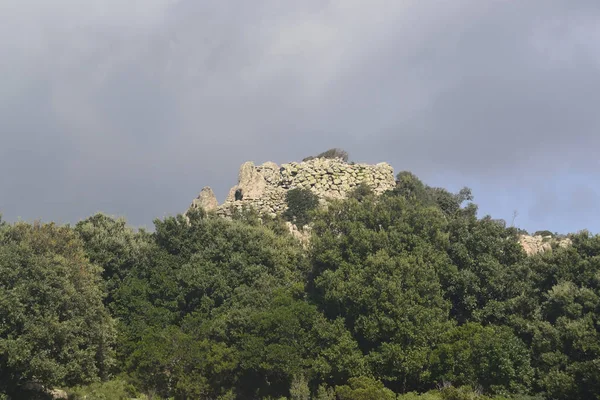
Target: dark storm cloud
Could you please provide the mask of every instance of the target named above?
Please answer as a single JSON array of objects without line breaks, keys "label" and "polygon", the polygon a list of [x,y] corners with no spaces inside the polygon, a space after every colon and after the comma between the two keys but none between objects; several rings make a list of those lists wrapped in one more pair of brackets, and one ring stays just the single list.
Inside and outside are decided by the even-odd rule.
[{"label": "dark storm cloud", "polygon": [[133,224],[149,224],[152,218],[182,211],[203,185],[212,185],[221,199],[235,182],[238,166],[245,160],[282,162],[301,158],[334,146],[345,147],[357,161],[389,161],[398,170],[411,169],[428,182],[452,188],[472,186],[482,210],[508,220],[514,208],[527,228],[550,223],[553,230],[600,229],[600,222],[573,210],[574,206],[590,215],[598,214],[598,202],[588,201],[600,189],[594,180],[598,170],[599,118],[600,4],[594,1],[533,0],[526,2],[495,0],[364,1],[352,0],[286,2],[272,1],[201,2],[189,0],[105,1],[56,0],[51,6],[40,0],[5,0],[0,7],[0,73],[4,76],[0,96],[0,188],[0,210],[10,219],[40,217],[72,222],[98,210],[125,215]]}]

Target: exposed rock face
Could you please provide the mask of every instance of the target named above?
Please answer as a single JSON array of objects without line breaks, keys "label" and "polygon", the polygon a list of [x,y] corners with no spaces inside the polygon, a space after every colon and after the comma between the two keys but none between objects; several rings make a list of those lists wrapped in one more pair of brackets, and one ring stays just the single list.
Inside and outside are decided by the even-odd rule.
[{"label": "exposed rock face", "polygon": [[572,242],[569,238],[559,239],[555,238],[551,236],[544,236],[538,235],[536,236],[522,235],[519,237],[519,241],[527,255],[532,255],[551,250],[555,246],[562,247],[566,247],[571,246]]},{"label": "exposed rock face", "polygon": [[[307,161],[287,163],[280,166],[272,162],[267,162],[261,165],[257,166],[250,162],[244,163],[240,168],[237,185],[231,188],[226,200],[222,205],[216,205],[216,199],[210,188],[204,188],[200,195],[192,204],[192,207],[202,207],[207,210],[216,210],[217,214],[224,216],[230,216],[234,208],[240,209],[244,206],[252,207],[262,215],[274,216],[283,212],[287,207],[285,199],[287,191],[294,188],[303,188],[311,190],[322,200],[346,198],[349,192],[355,187],[364,182],[378,195],[396,186],[393,168],[388,163],[381,163],[376,165],[362,164],[350,164],[338,159],[328,159],[318,158]],[[236,200],[235,192],[241,193],[242,200]]]},{"label": "exposed rock face", "polygon": [[201,208],[207,211],[215,211],[218,206],[218,202],[214,193],[212,189],[207,186],[202,189],[198,197],[194,199],[191,205],[191,208]]},{"label": "exposed rock face", "polygon": [[294,224],[290,222],[286,222],[286,225],[291,235],[302,243],[305,247],[309,245],[311,234],[311,227],[307,225],[301,228],[299,228]]}]

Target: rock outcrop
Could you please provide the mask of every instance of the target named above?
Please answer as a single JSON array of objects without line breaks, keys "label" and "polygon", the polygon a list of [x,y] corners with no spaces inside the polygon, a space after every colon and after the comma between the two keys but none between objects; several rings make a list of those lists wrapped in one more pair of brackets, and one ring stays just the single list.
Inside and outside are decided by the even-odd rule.
[{"label": "rock outcrop", "polygon": [[215,211],[218,206],[218,202],[216,197],[213,191],[210,187],[206,186],[201,191],[198,197],[193,200],[191,207],[194,208],[201,208],[207,211]]},{"label": "rock outcrop", "polygon": [[519,236],[519,242],[523,248],[527,255],[534,255],[543,252],[551,250],[554,246],[561,247],[567,247],[572,244],[571,239],[567,238],[558,239],[552,236],[544,236],[538,235],[534,236],[524,235]]},{"label": "rock outcrop", "polygon": [[218,215],[230,216],[234,210],[249,207],[253,208],[261,215],[268,215],[272,217],[285,211],[287,191],[294,188],[302,188],[310,190],[314,193],[324,202],[328,199],[341,199],[346,198],[349,192],[362,183],[368,185],[377,195],[395,187],[395,180],[393,168],[388,163],[380,163],[376,165],[348,163],[340,159],[334,159],[316,158],[308,161],[287,163],[280,166],[270,161],[257,166],[252,162],[245,162],[240,169],[238,179],[238,184],[231,188],[225,202],[219,206],[210,187],[205,187],[197,198],[192,203],[191,208],[201,207],[208,211],[216,211]]}]

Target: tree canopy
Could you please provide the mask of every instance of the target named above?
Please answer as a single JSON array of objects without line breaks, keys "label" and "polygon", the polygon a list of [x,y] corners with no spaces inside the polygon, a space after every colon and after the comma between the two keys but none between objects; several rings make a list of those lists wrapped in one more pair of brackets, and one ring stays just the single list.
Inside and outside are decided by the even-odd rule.
[{"label": "tree canopy", "polygon": [[[45,396],[51,388],[65,388],[72,398],[234,399],[355,400],[380,399],[416,400],[507,399],[600,399],[600,237],[585,231],[569,235],[573,245],[527,257],[518,241],[521,231],[489,216],[480,217],[468,187],[456,193],[427,185],[410,172],[400,172],[395,188],[377,197],[368,187],[358,187],[344,200],[329,201],[324,208],[310,191],[289,191],[289,212],[275,219],[263,218],[251,210],[241,210],[228,220],[198,209],[154,221],[153,232],[129,228],[125,220],[98,213],[72,226],[0,222],[0,399],[35,398],[25,389],[35,383]],[[310,225],[310,244],[298,241],[289,233],[284,220]]]}]

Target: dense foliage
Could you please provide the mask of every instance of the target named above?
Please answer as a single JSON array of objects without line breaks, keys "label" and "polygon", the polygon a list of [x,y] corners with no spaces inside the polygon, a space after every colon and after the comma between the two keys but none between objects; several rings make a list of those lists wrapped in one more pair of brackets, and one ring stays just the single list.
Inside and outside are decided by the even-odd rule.
[{"label": "dense foliage", "polygon": [[72,227],[50,224],[0,223],[0,398],[34,398],[24,390],[34,385],[42,394],[52,388],[66,388],[73,399],[131,398],[349,400],[386,399],[412,400],[515,399],[600,399],[600,237],[584,231],[570,236],[574,245],[527,258],[517,240],[520,231],[488,216],[480,218],[467,188],[455,193],[426,185],[408,171],[397,176],[397,188],[377,197],[366,187],[359,187],[344,201],[331,201],[326,208],[317,208],[318,200],[301,191],[289,191],[287,220],[312,224],[310,246],[293,239],[282,220],[262,221],[249,210],[226,220],[199,210],[155,221],[155,232],[133,231],[123,220],[97,214]]},{"label": "dense foliage", "polygon": [[13,226],[1,225],[0,230],[0,391],[16,397],[30,383],[39,382],[48,385],[67,385],[83,382],[91,382],[100,378],[108,378],[113,363],[114,323],[102,302],[100,268],[90,263],[86,257],[82,242],[74,231],[66,227],[58,227],[52,224],[43,225],[19,223]]},{"label": "dense foliage", "polygon": [[310,223],[311,221],[311,214],[319,205],[319,200],[318,196],[308,189],[298,188],[290,189],[286,194],[286,202],[287,208],[283,214],[283,217],[287,220],[301,227]]}]

